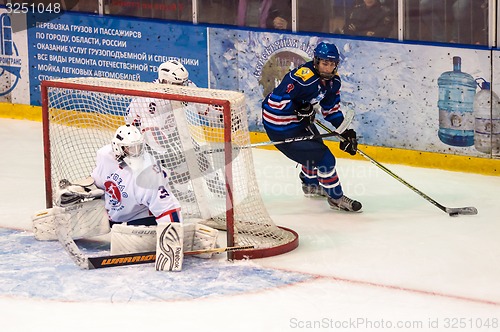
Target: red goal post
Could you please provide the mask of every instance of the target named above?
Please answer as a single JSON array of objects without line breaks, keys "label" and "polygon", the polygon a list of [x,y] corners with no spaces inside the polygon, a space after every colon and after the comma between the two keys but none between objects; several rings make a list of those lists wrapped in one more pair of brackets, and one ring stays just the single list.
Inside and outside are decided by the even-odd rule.
[{"label": "red goal post", "polygon": [[74,181],[89,176],[95,164],[95,153],[101,147],[109,143],[117,127],[124,124],[131,102],[146,108],[153,104],[164,112],[162,119],[169,129],[165,136],[161,123],[152,129],[150,151],[165,167],[171,176],[170,184],[181,204],[184,218],[202,218],[205,224],[227,232],[227,246],[253,246],[255,248],[228,253],[229,259],[260,258],[283,254],[298,247],[298,234],[289,228],[276,226],[264,206],[256,180],[247,121],[247,108],[244,94],[239,92],[100,78],[84,77],[42,81],[41,86],[46,193],[46,207],[53,206],[55,187],[60,179]]}]

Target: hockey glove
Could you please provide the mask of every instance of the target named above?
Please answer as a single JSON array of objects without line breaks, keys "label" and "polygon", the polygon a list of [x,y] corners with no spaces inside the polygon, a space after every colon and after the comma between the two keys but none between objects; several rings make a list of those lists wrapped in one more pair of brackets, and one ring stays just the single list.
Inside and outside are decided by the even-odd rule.
[{"label": "hockey glove", "polygon": [[356,132],[352,129],[347,129],[341,134],[340,135],[342,138],[340,142],[340,149],[352,155],[355,155],[357,150],[357,145],[358,145],[356,136]]},{"label": "hockey glove", "polygon": [[314,121],[316,112],[312,104],[308,103],[298,105],[295,110],[296,115],[299,120],[300,121],[304,121],[308,123],[313,123]]},{"label": "hockey glove", "polygon": [[101,197],[105,192],[101,189],[97,188],[94,184],[92,178],[92,183],[88,184],[74,184],[67,180],[68,179],[64,179],[59,181],[59,187],[56,192],[56,206],[65,207],[86,201]]}]

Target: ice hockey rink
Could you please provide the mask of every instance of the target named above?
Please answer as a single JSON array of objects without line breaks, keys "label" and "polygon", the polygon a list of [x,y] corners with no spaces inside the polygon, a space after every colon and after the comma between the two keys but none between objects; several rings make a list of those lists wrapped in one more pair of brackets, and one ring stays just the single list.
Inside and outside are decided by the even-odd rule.
[{"label": "ice hockey rink", "polygon": [[[45,207],[41,122],[0,119],[0,138],[3,156],[0,160],[2,185],[0,191],[0,328],[1,332],[22,331],[199,331],[280,331],[310,330],[361,331],[500,331],[500,177],[387,164],[392,171],[443,205],[450,207],[476,206],[479,215],[451,217],[369,162],[339,158],[337,167],[346,193],[363,203],[363,213],[344,213],[331,210],[325,201],[303,197],[297,177],[298,168],[278,152],[269,150],[254,150],[254,161],[260,189],[267,209],[277,224],[295,230],[300,235],[300,245],[295,251],[275,257],[248,261],[228,262],[222,254],[208,261],[187,256],[181,273],[156,272],[152,264],[83,271],[72,262],[58,242],[36,242],[31,232],[31,214]],[[83,247],[92,245],[91,241],[78,243]]]}]

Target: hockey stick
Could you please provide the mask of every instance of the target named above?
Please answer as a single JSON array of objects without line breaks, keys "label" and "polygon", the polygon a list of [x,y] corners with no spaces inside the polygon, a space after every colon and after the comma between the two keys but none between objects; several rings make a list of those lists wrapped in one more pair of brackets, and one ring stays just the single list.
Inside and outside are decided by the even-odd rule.
[{"label": "hockey stick", "polygon": [[[156,251],[150,251],[152,252],[134,253],[130,254],[114,255],[94,257],[88,257],[88,269],[94,269],[111,267],[133,265],[149,263],[154,263],[156,258]],[[249,249],[255,248],[252,244],[248,246],[242,246],[226,247],[191,251],[187,251],[182,254],[187,255],[193,255],[209,253],[215,253],[217,254],[225,252]]]},{"label": "hockey stick", "polygon": [[[478,212],[475,207],[468,207],[454,208],[446,207],[436,201],[421,191],[416,188],[394,173],[386,167],[378,162],[358,148],[357,152],[381,169],[391,176],[395,179],[402,183],[406,186],[441,210],[449,214],[449,216],[468,215],[476,215]],[[332,131],[322,123],[316,120],[316,124],[324,130],[329,133],[333,133],[342,141],[346,140],[341,136]]]},{"label": "hockey stick", "polygon": [[[288,138],[284,140],[280,141],[271,141],[255,143],[244,146],[237,147],[233,147],[238,150],[250,149],[251,148],[256,147],[273,145],[277,145],[295,142],[311,140],[319,139],[336,136],[338,134],[332,131],[332,133],[304,136]],[[208,154],[213,153],[220,153],[226,150],[222,148],[216,149],[208,149],[200,152]]]},{"label": "hockey stick", "polygon": [[[320,139],[337,136],[344,131],[351,123],[354,117],[354,113],[355,112],[348,108],[344,116],[344,120],[338,128],[334,131],[329,131],[328,133],[322,134],[313,135],[297,137],[288,138],[284,140],[280,141],[271,141],[255,143],[244,146],[236,149],[243,149],[263,146],[276,145],[309,140],[313,140]],[[223,152],[225,149],[212,149],[203,151],[203,153],[210,153]]]},{"label": "hockey stick", "polygon": [[[273,141],[257,143],[251,144],[250,147],[254,147],[270,145],[276,145],[294,142],[308,140],[313,140],[321,138],[325,138],[334,136],[338,136],[340,133],[344,132],[351,123],[354,117],[354,111],[347,109],[346,113],[345,113],[343,122],[339,126],[335,131],[328,130],[327,134],[323,134],[315,135],[289,138],[282,141]],[[320,122],[317,119],[316,122]]]}]

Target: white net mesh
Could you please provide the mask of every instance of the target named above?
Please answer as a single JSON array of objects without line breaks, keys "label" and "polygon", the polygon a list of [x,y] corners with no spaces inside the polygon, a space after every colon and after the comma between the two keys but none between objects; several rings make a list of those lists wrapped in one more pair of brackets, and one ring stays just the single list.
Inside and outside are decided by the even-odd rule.
[{"label": "white net mesh", "polygon": [[[66,179],[73,181],[89,176],[95,165],[96,150],[110,143],[116,128],[128,122],[139,127],[145,135],[148,151],[168,170],[172,192],[181,201],[183,217],[206,219],[206,224],[219,229],[226,229],[227,222],[226,217],[228,209],[234,218],[234,245],[251,246],[264,251],[257,256],[263,257],[289,251],[296,247],[297,235],[293,231],[277,227],[268,214],[261,199],[254,172],[244,95],[238,92],[98,78],[74,78],[44,82],[43,86],[47,88],[47,99],[44,104],[48,120],[44,130],[50,141],[50,185],[48,189],[53,193],[59,180]],[[226,199],[226,180],[231,186],[232,199]],[[227,166],[226,156],[229,148],[232,156]],[[228,101],[230,106],[224,109],[222,101]],[[279,246],[283,250],[275,250]]]}]

